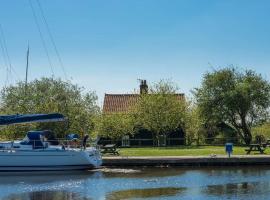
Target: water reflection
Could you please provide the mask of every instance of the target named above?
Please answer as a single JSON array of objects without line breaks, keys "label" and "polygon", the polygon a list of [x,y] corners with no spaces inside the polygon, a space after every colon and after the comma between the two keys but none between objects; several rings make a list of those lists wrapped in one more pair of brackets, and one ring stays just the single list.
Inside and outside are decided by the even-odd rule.
[{"label": "water reflection", "polygon": [[238,175],[236,176],[246,176],[244,175],[253,176],[261,176],[270,175],[269,172],[269,166],[260,166],[259,169],[261,170],[253,170],[255,169],[249,166],[233,166],[231,167],[227,166],[226,168],[222,167],[209,167],[197,169],[200,173],[204,173],[208,175],[209,176],[232,176],[236,174]]},{"label": "water reflection", "polygon": [[105,168],[92,171],[84,171],[62,172],[9,172],[11,173],[4,172],[0,172],[0,185],[27,184],[42,184],[56,182],[80,181],[84,180],[93,179],[120,178],[125,178],[123,179],[130,178],[144,178],[142,179],[154,177],[154,178],[161,177],[159,178],[166,177],[180,176],[186,173],[186,170],[182,168],[151,168],[147,167],[145,168]]},{"label": "water reflection", "polygon": [[67,181],[71,180],[74,181],[78,181],[87,179],[91,177],[95,178],[101,176],[102,174],[98,172],[84,171],[75,171],[71,173],[72,172],[63,171],[65,172],[8,172],[10,173],[4,172],[0,172],[0,187],[3,183],[3,185],[12,184],[41,184],[60,181]]},{"label": "water reflection", "polygon": [[156,197],[160,198],[165,197],[174,196],[178,194],[179,194],[185,190],[185,188],[180,188],[168,187],[166,188],[157,188],[139,189],[132,189],[128,190],[116,191],[111,193],[106,196],[106,200],[125,200],[137,198],[151,198]]},{"label": "water reflection", "polygon": [[128,178],[139,178],[156,177],[160,177],[178,176],[182,175],[186,173],[186,169],[184,168],[179,168],[171,167],[167,168],[153,167],[155,168],[147,167],[141,168],[143,167],[139,168],[126,169],[112,168],[105,168],[100,170],[102,173],[104,177],[109,178],[119,177]]},{"label": "water reflection", "polygon": [[2,200],[91,200],[90,198],[84,197],[77,193],[70,192],[66,191],[35,191],[37,192],[32,192],[17,194],[13,194],[3,198]]},{"label": "water reflection", "polygon": [[262,194],[269,193],[270,191],[270,183],[268,182],[245,182],[241,183],[230,184],[218,185],[213,185],[207,186],[207,188],[201,191],[209,195],[215,195],[213,196],[224,195],[232,195],[236,196],[246,194],[250,194],[248,195],[255,194]]},{"label": "water reflection", "polygon": [[81,200],[92,199],[96,200],[133,199],[180,199],[239,199],[238,196],[242,199],[269,199],[265,197],[270,195],[270,167],[255,167],[257,168],[247,167],[239,168],[235,167],[231,168],[227,167],[211,168],[155,168],[140,168],[122,169],[118,168],[84,172],[60,172],[12,173],[0,173],[0,199],[9,200]]}]

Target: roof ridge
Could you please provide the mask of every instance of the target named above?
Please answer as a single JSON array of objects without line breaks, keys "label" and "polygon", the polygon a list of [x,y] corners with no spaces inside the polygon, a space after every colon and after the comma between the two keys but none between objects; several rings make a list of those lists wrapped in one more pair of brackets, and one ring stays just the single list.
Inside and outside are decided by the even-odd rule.
[{"label": "roof ridge", "polygon": [[132,95],[136,96],[134,95],[141,95],[139,94],[111,94],[105,93],[105,95],[107,95],[114,96],[112,95],[117,96],[115,95],[119,96]]},{"label": "roof ridge", "polygon": [[[120,96],[129,95],[141,95],[139,94],[127,94],[129,93],[125,94],[122,94],[110,93],[111,94],[105,93],[105,95],[116,95]],[[172,95],[185,95],[185,93],[175,93]],[[151,94],[151,93],[150,92],[150,94]]]}]

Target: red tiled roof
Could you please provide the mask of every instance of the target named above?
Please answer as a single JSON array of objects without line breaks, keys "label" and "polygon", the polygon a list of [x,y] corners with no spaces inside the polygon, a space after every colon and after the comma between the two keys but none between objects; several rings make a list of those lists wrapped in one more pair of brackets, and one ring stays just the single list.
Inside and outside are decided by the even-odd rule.
[{"label": "red tiled roof", "polygon": [[[125,112],[126,112],[133,106],[135,106],[139,99],[140,95],[141,94],[105,94],[103,108],[103,113]],[[176,94],[178,100],[183,100],[184,96],[184,94]]]},{"label": "red tiled roof", "polygon": [[121,112],[127,112],[130,107],[135,106],[138,101],[140,95],[138,94],[105,94],[103,107],[103,111],[104,113]]}]

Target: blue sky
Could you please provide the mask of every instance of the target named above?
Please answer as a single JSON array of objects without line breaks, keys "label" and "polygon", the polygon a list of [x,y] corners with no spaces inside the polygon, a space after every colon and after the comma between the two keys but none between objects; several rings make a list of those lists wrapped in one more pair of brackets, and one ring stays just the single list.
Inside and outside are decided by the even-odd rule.
[{"label": "blue sky", "polygon": [[[138,78],[146,79],[150,82],[155,82],[161,79],[171,79],[179,85],[180,91],[188,94],[190,90],[199,85],[204,72],[217,68],[233,64],[243,68],[250,68],[256,70],[269,80],[270,52],[270,1],[266,0],[254,1],[248,0],[129,0],[39,0],[42,6],[59,52],[68,78],[89,90],[95,90],[100,98],[101,103],[104,93],[124,93],[131,92],[138,88]],[[44,76],[52,76],[50,68],[31,9],[29,0],[0,0],[0,21],[5,37],[10,59],[15,72],[9,78],[10,84],[24,79],[25,59],[28,42],[30,47],[30,61],[29,76],[30,80]],[[40,14],[39,8],[36,0],[31,0],[42,30],[53,66],[54,76],[65,79],[52,44]],[[0,48],[0,87],[4,86],[6,79],[6,64]]]}]

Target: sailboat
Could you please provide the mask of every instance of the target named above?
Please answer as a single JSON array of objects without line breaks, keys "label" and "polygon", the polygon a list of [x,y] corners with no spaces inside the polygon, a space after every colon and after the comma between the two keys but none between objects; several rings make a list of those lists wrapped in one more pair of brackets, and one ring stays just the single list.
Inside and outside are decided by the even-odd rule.
[{"label": "sailboat", "polygon": [[[94,147],[87,147],[87,136],[83,138],[82,142],[79,147],[75,148],[70,146],[70,141],[65,141],[53,140],[46,138],[46,131],[29,131],[23,140],[19,141],[6,141],[0,143],[0,171],[36,171],[79,170],[83,170],[97,168],[102,164],[102,161],[100,153],[98,149]],[[56,113],[46,114],[5,115],[0,116],[0,127],[15,124],[20,124],[38,122],[51,122],[66,121],[65,117],[62,114]]]}]

